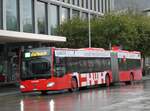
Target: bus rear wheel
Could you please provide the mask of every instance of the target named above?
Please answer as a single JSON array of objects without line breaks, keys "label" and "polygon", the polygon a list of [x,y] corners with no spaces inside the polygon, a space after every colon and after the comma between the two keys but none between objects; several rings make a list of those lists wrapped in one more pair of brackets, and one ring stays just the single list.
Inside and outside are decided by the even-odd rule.
[{"label": "bus rear wheel", "polygon": [[70,87],[69,92],[74,92],[78,90],[78,86],[77,81],[75,78],[72,78],[71,81],[71,89]]},{"label": "bus rear wheel", "polygon": [[110,85],[110,79],[109,75],[106,75],[105,79],[105,83],[106,87],[109,87]]}]

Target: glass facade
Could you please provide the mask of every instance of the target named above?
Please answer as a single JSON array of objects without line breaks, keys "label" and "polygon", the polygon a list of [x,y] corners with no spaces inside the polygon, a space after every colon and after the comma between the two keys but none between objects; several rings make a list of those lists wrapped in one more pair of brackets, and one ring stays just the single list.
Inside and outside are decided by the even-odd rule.
[{"label": "glass facade", "polygon": [[109,0],[105,0],[105,12],[107,12],[107,1]]},{"label": "glass facade", "polygon": [[6,0],[6,24],[7,30],[14,30],[14,31],[18,30],[18,22],[19,24],[18,19],[18,15],[17,4],[17,0]]},{"label": "glass facade", "polygon": [[94,9],[96,12],[97,5],[96,1],[98,0],[94,0]]},{"label": "glass facade", "polygon": [[70,3],[70,0],[66,0],[66,3]]},{"label": "glass facade", "polygon": [[84,2],[85,4],[84,0],[81,0],[82,3],[81,4],[82,7],[84,7]]},{"label": "glass facade", "polygon": [[88,20],[88,13],[83,12],[82,15],[82,19],[84,20]]},{"label": "glass facade", "polygon": [[38,14],[37,12],[37,19],[38,29],[38,33],[41,34],[46,34],[47,32],[47,28],[46,23],[47,25],[46,12],[46,4],[42,2],[37,2],[37,8],[38,6],[37,10]]},{"label": "glass facade", "polygon": [[96,16],[93,14],[91,14],[90,17],[92,19],[94,19]]},{"label": "glass facade", "polygon": [[100,13],[100,0],[98,0],[98,10]]},{"label": "glass facade", "polygon": [[101,0],[101,4],[102,14],[104,11],[104,6],[103,3],[104,5],[104,0]]},{"label": "glass facade", "polygon": [[72,0],[72,4],[75,4],[75,0]]},{"label": "glass facade", "polygon": [[2,29],[2,0],[0,0],[0,29]]},{"label": "glass facade", "polygon": [[88,6],[89,2],[90,1],[86,0],[86,7],[88,10]]},{"label": "glass facade", "polygon": [[79,0],[72,0],[72,4],[78,6],[79,6]]},{"label": "glass facade", "polygon": [[56,5],[51,5],[50,11],[52,12],[50,13],[51,15],[50,21],[51,25],[51,35],[56,35],[56,29],[59,24],[59,7]]},{"label": "glass facade", "polygon": [[32,0],[22,0],[22,8],[21,6],[22,10],[22,17],[23,31],[26,32],[33,32],[33,4]]},{"label": "glass facade", "polygon": [[68,8],[64,8],[64,6],[62,9],[61,22],[63,22],[69,19],[70,17],[70,12]]},{"label": "glass facade", "polygon": [[90,0],[90,8],[92,11],[93,0]]},{"label": "glass facade", "polygon": [[75,17],[79,17],[79,11],[75,10],[72,10],[72,17],[74,18]]},{"label": "glass facade", "polygon": [[[111,9],[112,2],[109,1],[111,0],[55,0],[51,1],[51,4],[48,3],[48,0],[42,1],[42,0],[0,0],[0,29],[5,28],[3,29],[18,31],[20,30],[24,32],[28,32],[33,33],[36,31],[36,33],[43,34],[47,34],[49,31],[53,36],[56,32],[56,30],[55,30],[60,23],[64,22],[64,21],[74,17],[79,17],[81,12],[81,17],[83,17],[83,19],[86,19],[87,17],[88,10],[82,9],[84,8],[92,10],[98,11],[104,13],[110,11]],[[71,3],[76,6],[79,6],[84,7],[82,8],[78,7],[79,9],[71,5],[67,4],[67,3]],[[67,5],[58,3],[55,1],[60,1],[66,3],[66,4]],[[49,23],[48,20],[48,13],[50,14],[49,19]],[[36,11],[36,15],[34,14],[34,10]],[[4,1],[5,6],[3,6],[3,1]],[[48,11],[48,6],[50,6],[50,8]],[[2,20],[4,19],[2,18],[6,18],[6,20]],[[95,14],[91,12],[90,14]],[[71,16],[70,13],[70,12],[72,12]],[[36,3],[36,7],[34,6]],[[49,27],[50,29],[47,28]],[[60,5],[60,9],[59,7]]]},{"label": "glass facade", "polygon": [[108,12],[112,11],[111,10],[111,9],[110,6],[111,8],[110,1],[110,0],[108,0]]}]

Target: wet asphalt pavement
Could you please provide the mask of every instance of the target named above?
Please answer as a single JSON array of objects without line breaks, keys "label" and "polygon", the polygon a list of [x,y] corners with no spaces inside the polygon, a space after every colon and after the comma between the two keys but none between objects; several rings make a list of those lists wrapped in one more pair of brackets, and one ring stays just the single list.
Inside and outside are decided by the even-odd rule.
[{"label": "wet asphalt pavement", "polygon": [[91,89],[82,90],[78,92],[72,93],[67,93],[69,92],[51,94],[51,93],[47,95],[42,95],[39,93],[28,93],[22,94],[20,93],[9,95],[0,96],[0,111],[150,111],[150,80],[147,80],[143,82],[136,83],[133,85],[129,85],[127,86],[123,84],[119,85],[116,85],[109,88],[102,87]]}]

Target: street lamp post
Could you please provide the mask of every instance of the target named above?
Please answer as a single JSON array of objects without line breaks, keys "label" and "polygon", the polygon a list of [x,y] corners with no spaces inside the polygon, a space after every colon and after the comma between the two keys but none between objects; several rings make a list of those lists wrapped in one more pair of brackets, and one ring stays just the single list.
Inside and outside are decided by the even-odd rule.
[{"label": "street lamp post", "polygon": [[89,22],[91,22],[90,18],[90,14],[89,12],[89,17],[87,18],[89,18],[88,22],[89,26],[88,29],[89,27],[89,48],[91,48],[91,23]]}]

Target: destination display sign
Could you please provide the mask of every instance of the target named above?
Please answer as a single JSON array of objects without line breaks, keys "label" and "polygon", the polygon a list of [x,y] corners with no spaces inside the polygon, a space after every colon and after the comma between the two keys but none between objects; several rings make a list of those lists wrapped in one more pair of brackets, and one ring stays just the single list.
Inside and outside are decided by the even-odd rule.
[{"label": "destination display sign", "polygon": [[25,52],[24,57],[26,58],[37,57],[44,56],[48,56],[50,52],[47,50],[33,50],[35,51]]}]

